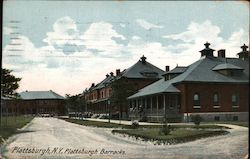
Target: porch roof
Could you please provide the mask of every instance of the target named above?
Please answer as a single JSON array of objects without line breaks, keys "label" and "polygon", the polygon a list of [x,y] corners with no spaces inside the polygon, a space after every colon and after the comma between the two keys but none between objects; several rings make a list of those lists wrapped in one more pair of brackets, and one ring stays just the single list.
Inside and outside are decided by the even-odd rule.
[{"label": "porch roof", "polygon": [[171,82],[166,81],[163,79],[160,80],[156,82],[151,85],[149,86],[151,87],[144,87],[143,89],[139,90],[139,92],[127,98],[129,99],[136,98],[141,96],[145,96],[158,93],[178,93],[181,91],[177,89],[177,88],[173,86]]}]

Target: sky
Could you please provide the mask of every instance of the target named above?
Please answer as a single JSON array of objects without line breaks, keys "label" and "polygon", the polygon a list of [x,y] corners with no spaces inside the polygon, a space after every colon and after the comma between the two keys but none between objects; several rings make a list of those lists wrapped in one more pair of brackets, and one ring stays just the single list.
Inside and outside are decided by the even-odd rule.
[{"label": "sky", "polygon": [[[18,92],[25,91],[37,91],[52,90],[62,95],[68,94],[73,95],[81,93],[93,83],[98,83],[105,78],[106,74],[113,72],[117,69],[124,70],[136,63],[142,55],[147,56],[147,61],[163,70],[167,64],[172,69],[177,66],[186,66],[194,62],[200,58],[199,51],[205,48],[203,44],[207,42],[211,43],[210,47],[217,51],[220,49],[226,49],[226,57],[237,57],[236,54],[241,51],[240,45],[249,44],[249,7],[247,2],[235,1],[115,1],[38,1],[20,0],[18,1],[10,0],[3,2],[3,20],[2,67],[13,70],[13,74],[18,77],[22,78]],[[213,55],[217,56],[216,51]]]}]

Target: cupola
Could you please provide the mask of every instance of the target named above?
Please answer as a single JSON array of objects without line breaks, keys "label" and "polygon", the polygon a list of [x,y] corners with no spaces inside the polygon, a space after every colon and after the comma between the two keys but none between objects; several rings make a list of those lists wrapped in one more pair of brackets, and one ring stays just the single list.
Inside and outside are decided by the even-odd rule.
[{"label": "cupola", "polygon": [[244,60],[249,59],[249,51],[247,50],[248,46],[244,44],[242,47],[241,45],[242,51],[237,54],[238,55],[240,59]]},{"label": "cupola", "polygon": [[146,59],[148,59],[143,55],[140,59],[140,60],[144,65],[146,63]]},{"label": "cupola", "polygon": [[201,58],[202,56],[209,57],[213,57],[213,52],[214,50],[210,48],[209,47],[210,43],[207,42],[203,45],[205,45],[205,48],[199,52],[201,52]]}]

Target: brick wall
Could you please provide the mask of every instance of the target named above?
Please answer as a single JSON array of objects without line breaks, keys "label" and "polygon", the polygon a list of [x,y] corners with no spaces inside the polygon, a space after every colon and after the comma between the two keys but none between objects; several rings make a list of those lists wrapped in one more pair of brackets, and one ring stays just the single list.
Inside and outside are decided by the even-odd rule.
[{"label": "brick wall", "polygon": [[[181,90],[181,113],[190,112],[223,112],[245,112],[249,110],[248,105],[249,107],[249,89],[248,91],[249,84],[226,84],[204,83],[188,83],[186,84],[180,84],[176,86],[177,88]],[[201,107],[197,109],[194,108],[193,96],[196,92],[200,94],[200,105]],[[239,96],[239,107],[237,108],[233,108],[232,103],[232,94],[233,94],[238,92]],[[213,96],[216,91],[219,95],[219,103],[217,107],[214,107],[213,100]]]}]

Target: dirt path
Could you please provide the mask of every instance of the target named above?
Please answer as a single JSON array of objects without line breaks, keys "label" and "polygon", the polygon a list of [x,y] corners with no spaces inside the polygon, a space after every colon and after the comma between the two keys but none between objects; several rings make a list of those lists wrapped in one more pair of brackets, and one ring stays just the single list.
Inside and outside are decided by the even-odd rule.
[{"label": "dirt path", "polygon": [[66,122],[66,121],[54,118],[36,118],[22,130],[29,132],[19,134],[11,137],[6,145],[3,155],[10,159],[17,158],[22,159],[51,158],[93,158],[91,159],[100,158],[106,159],[115,158],[151,158],[155,159],[160,158],[168,158],[172,159],[182,158],[186,159],[190,158],[202,158],[212,159],[216,158],[221,159],[240,159],[247,155],[248,149],[248,128],[238,126],[234,126],[233,129],[230,129],[231,134],[220,136],[207,138],[186,143],[174,145],[153,145],[153,143],[133,140],[121,135],[114,135],[111,133],[111,129],[87,127]]}]

